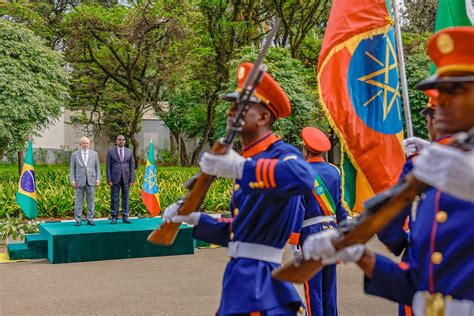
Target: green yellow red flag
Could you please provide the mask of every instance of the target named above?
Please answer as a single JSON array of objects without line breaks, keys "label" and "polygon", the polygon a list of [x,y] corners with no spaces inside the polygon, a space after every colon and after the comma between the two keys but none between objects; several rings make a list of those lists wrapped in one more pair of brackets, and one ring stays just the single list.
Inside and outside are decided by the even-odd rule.
[{"label": "green yellow red flag", "polygon": [[154,155],[153,144],[154,143],[150,142],[147,159],[142,187],[141,197],[143,203],[152,215],[153,216],[159,215],[160,211],[159,190],[158,186],[157,173],[157,169],[155,164]]},{"label": "green yellow red flag", "polygon": [[393,24],[388,3],[384,0],[334,0],[319,58],[317,74],[319,95],[330,123],[341,141],[342,157],[343,194],[346,207],[356,212],[363,210],[363,202],[374,195],[396,184],[405,160],[401,142],[403,138],[403,128],[397,56]]},{"label": "green yellow red flag", "polygon": [[28,146],[18,186],[18,190],[16,194],[16,201],[17,203],[29,219],[36,218],[38,214],[37,207],[36,187],[35,180],[35,175],[33,157],[33,152],[31,140],[28,144]]}]

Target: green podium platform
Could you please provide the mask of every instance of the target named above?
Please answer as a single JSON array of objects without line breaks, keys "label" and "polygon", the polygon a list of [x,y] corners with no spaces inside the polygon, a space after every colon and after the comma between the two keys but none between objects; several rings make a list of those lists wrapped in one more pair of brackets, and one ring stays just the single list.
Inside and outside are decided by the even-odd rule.
[{"label": "green podium platform", "polygon": [[122,224],[120,219],[116,225],[111,225],[109,220],[95,220],[96,226],[88,226],[84,221],[81,226],[76,227],[74,222],[60,222],[40,224],[40,233],[36,235],[29,235],[23,244],[12,245],[7,248],[11,259],[34,259],[45,255],[50,263],[64,263],[103,260],[187,254],[193,254],[195,241],[192,236],[192,227],[183,224],[173,245],[168,247],[153,245],[146,241],[147,236],[161,223],[161,218],[142,218],[132,220],[132,224]]}]

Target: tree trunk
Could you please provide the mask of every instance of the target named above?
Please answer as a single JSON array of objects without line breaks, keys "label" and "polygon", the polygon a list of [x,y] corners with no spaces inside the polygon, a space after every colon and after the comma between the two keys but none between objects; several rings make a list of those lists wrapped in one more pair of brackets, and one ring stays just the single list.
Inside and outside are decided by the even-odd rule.
[{"label": "tree trunk", "polygon": [[189,162],[187,149],[184,138],[177,132],[171,132],[172,137],[173,135],[174,140],[178,145],[178,153],[181,167],[182,166],[190,166]]},{"label": "tree trunk", "polygon": [[217,99],[214,95],[208,103],[207,110],[207,118],[206,125],[203,132],[201,139],[197,147],[194,151],[192,155],[191,164],[193,165],[197,163],[197,160],[205,144],[208,140],[209,134],[210,136],[210,131],[214,121],[214,109]]},{"label": "tree trunk", "polygon": [[179,152],[181,164],[183,166],[188,166],[190,165],[189,162],[187,149],[186,144],[184,138],[180,136],[180,143]]},{"label": "tree trunk", "polygon": [[138,159],[138,146],[139,144],[136,138],[136,132],[132,132],[132,130],[129,134],[130,140],[131,145],[132,143],[133,149],[133,155],[135,162],[135,169],[138,169],[139,160]]},{"label": "tree trunk", "polygon": [[19,151],[17,152],[18,162],[18,170],[20,176],[21,174],[24,163],[24,156],[23,151]]}]

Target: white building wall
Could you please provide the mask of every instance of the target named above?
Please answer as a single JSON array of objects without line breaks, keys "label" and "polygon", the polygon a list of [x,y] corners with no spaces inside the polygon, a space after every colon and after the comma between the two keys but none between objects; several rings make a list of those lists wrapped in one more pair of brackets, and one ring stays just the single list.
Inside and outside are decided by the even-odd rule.
[{"label": "white building wall", "polygon": [[61,149],[65,142],[65,135],[64,131],[65,127],[64,118],[64,112],[59,119],[55,121],[46,129],[44,131],[41,136],[37,136],[33,138],[33,148],[57,149]]}]

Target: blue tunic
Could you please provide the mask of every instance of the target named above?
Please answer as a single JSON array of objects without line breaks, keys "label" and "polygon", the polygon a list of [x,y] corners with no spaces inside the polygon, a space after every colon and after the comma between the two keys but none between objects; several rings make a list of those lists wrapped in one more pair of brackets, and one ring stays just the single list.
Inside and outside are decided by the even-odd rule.
[{"label": "blue tunic", "polygon": [[[337,290],[336,265],[331,265],[325,267],[318,273],[304,284],[305,288],[306,300],[308,308],[311,309],[311,315],[317,316],[318,315],[337,315]],[[320,157],[313,157],[308,160],[313,168],[314,172],[320,176],[327,188],[336,206],[335,210],[337,222],[341,222],[347,218],[347,213],[341,204],[341,178],[339,170],[333,165],[327,163]],[[325,215],[318,202],[312,193],[305,195],[305,220],[311,218]],[[336,228],[338,226],[333,222],[327,222],[310,225],[301,229],[301,243],[302,245],[308,236],[326,229]]]},{"label": "blue tunic", "polygon": [[[407,207],[399,214],[387,225],[380,231],[377,235],[379,239],[383,244],[389,248],[392,253],[398,256],[405,250],[408,245],[408,232],[404,230],[404,225],[410,213],[411,205]],[[403,181],[408,174],[413,170],[413,164],[412,157],[407,159],[401,174],[399,178],[399,183]]]},{"label": "blue tunic", "polygon": [[[314,176],[310,165],[306,163],[301,154],[296,148],[276,138],[274,134],[268,133],[253,144],[244,149],[244,156],[250,157],[245,163],[242,179],[236,181],[231,201],[231,211],[233,216],[231,220],[217,220],[203,213],[199,223],[194,229],[193,235],[197,239],[225,246],[231,241],[238,241],[265,245],[283,249],[297,223],[302,221],[304,212],[303,196],[312,190]],[[295,305],[295,311],[302,305],[300,297],[291,283],[277,281],[271,277],[271,271],[279,266],[278,264],[245,258],[232,258],[226,268],[223,279],[221,302],[218,313],[220,315],[265,311],[286,305]]]},{"label": "blue tunic", "polygon": [[373,274],[371,279],[365,278],[365,291],[370,294],[378,295],[403,304],[411,304],[413,296],[416,291],[428,291],[432,293],[441,293],[445,295],[450,295],[455,299],[463,299],[474,300],[474,238],[474,230],[472,226],[474,219],[474,204],[467,201],[461,200],[433,188],[424,193],[417,207],[411,212],[411,222],[410,244],[407,263],[401,266],[382,256],[377,255]]}]

